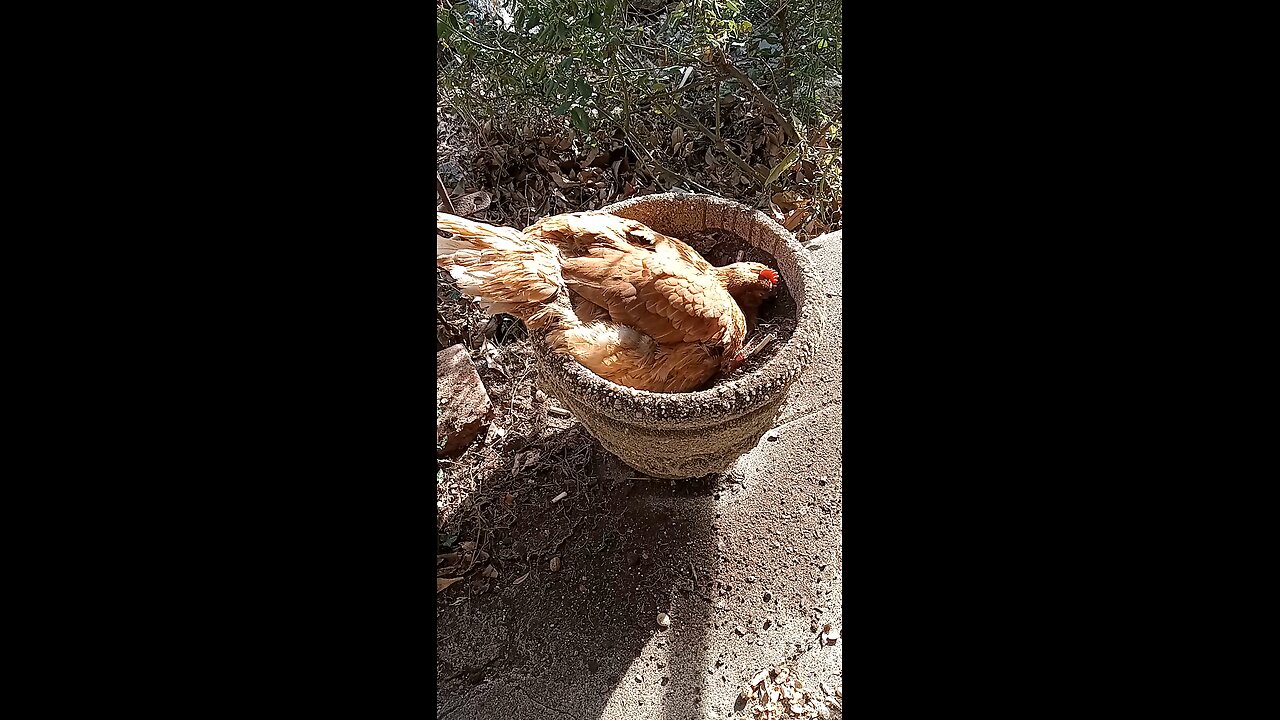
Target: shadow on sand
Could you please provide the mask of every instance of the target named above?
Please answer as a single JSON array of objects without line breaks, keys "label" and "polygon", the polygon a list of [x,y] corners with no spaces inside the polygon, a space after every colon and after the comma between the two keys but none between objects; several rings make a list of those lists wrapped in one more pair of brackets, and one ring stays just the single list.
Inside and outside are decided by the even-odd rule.
[{"label": "shadow on sand", "polygon": [[[717,681],[708,671],[707,637],[714,624],[718,553],[714,497],[722,488],[722,477],[677,482],[641,477],[605,451],[578,426],[560,432],[581,434],[570,441],[593,444],[589,476],[561,503],[550,501],[564,486],[535,477],[519,497],[514,519],[504,527],[489,528],[482,541],[499,573],[489,592],[470,597],[462,586],[437,594],[437,719],[515,720],[562,717],[598,720],[604,716],[686,720],[703,717],[704,684]],[[669,614],[673,624],[665,630],[656,623],[659,611]],[[559,558],[559,571],[550,571],[551,558]]]}]

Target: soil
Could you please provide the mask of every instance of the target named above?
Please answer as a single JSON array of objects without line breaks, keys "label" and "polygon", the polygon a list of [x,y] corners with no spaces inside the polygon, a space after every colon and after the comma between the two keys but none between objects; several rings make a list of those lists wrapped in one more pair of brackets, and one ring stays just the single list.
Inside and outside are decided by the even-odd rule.
[{"label": "soil", "polygon": [[[687,719],[686,707],[717,707],[722,718],[745,681],[767,663],[787,662],[825,650],[806,630],[830,602],[825,589],[813,581],[827,556],[814,553],[839,526],[838,514],[824,512],[839,505],[839,483],[797,482],[775,486],[735,473],[675,483],[642,476],[610,456],[573,420],[550,416],[542,440],[515,454],[537,452],[533,465],[515,473],[495,467],[475,474],[472,490],[438,534],[438,559],[469,545],[484,554],[452,571],[437,560],[437,576],[465,578],[437,595],[437,716],[443,718],[544,717]],[[658,684],[663,696],[617,714],[618,696],[644,684]],[[767,493],[752,523],[721,517],[727,503],[748,503],[753,494]],[[823,507],[823,514],[795,527],[781,513],[803,506]],[[797,546],[794,556],[767,547],[775,540]],[[780,633],[792,645],[757,647]],[[504,438],[485,450],[510,457]],[[655,620],[660,611],[674,620],[670,628],[660,629]],[[470,473],[461,463],[446,471],[446,478]],[[784,616],[792,620],[781,630],[771,624]],[[508,701],[527,709],[511,716]],[[546,712],[526,714],[531,706],[544,707]],[[830,674],[816,675],[809,674],[837,684]]]}]

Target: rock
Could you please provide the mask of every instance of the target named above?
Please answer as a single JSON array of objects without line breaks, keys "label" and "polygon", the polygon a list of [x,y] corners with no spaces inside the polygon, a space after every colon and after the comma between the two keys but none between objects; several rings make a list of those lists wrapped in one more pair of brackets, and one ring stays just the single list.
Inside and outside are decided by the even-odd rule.
[{"label": "rock", "polygon": [[464,346],[458,344],[437,353],[437,396],[442,401],[437,414],[437,435],[438,457],[446,457],[459,454],[468,447],[493,414],[493,407],[486,390]]}]

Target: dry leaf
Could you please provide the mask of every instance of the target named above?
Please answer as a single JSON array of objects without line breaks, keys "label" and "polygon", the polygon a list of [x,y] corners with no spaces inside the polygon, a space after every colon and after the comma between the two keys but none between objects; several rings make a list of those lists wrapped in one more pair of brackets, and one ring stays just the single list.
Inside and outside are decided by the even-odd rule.
[{"label": "dry leaf", "polygon": [[803,223],[808,218],[811,211],[809,208],[801,207],[793,210],[782,220],[782,224],[788,231],[793,231]]},{"label": "dry leaf", "polygon": [[462,577],[448,578],[437,577],[437,593],[439,593],[451,585],[463,579]]},{"label": "dry leaf", "polygon": [[811,200],[802,197],[794,192],[786,191],[773,194],[771,198],[772,201],[785,211],[789,211],[799,207],[805,207],[811,204]]},{"label": "dry leaf", "polygon": [[678,126],[673,129],[671,136],[671,142],[673,150],[678,150],[683,142],[684,140],[684,130]]}]

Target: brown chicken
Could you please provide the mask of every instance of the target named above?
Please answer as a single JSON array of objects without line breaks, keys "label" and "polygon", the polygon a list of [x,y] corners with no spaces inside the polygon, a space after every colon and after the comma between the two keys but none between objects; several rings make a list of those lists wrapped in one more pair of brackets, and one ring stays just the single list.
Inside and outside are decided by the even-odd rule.
[{"label": "brown chicken", "polygon": [[661,234],[636,221],[602,213],[576,213],[547,217],[522,232],[437,212],[437,265],[448,270],[462,292],[476,298],[489,313],[511,313],[533,328],[548,326],[547,341],[597,374],[620,385],[657,392],[687,392],[703,386],[719,371],[730,372],[745,360],[744,341],[762,303],[776,291],[779,275],[760,263],[739,263],[715,268],[684,242]]}]

